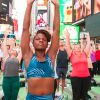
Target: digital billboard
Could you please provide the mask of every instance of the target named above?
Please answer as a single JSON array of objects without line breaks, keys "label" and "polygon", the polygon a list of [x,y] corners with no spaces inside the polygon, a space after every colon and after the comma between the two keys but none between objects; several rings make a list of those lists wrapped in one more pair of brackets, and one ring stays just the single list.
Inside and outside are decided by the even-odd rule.
[{"label": "digital billboard", "polygon": [[0,34],[5,32],[6,30],[7,32],[8,33],[13,34],[13,26],[12,26],[8,24],[0,24]]},{"label": "digital billboard", "polygon": [[44,27],[47,23],[47,10],[38,10],[37,19],[37,26],[42,27]]},{"label": "digital billboard", "polygon": [[100,0],[94,0],[94,7],[93,14],[99,13],[100,11]]},{"label": "digital billboard", "polygon": [[38,28],[41,27],[45,27],[43,26],[47,25],[47,0],[38,0],[38,7],[37,20],[37,26]]},{"label": "digital billboard", "polygon": [[60,39],[66,39],[66,35],[67,29],[70,34],[70,40],[73,42],[78,42],[79,36],[79,26],[73,26],[68,24],[66,25],[60,25]]},{"label": "digital billboard", "polygon": [[60,6],[60,23],[72,22],[72,0],[59,0]]},{"label": "digital billboard", "polygon": [[73,0],[73,4],[74,8],[73,13],[74,17],[75,17],[73,22],[74,22],[83,18],[89,15],[91,15],[91,11],[92,13],[91,8],[91,0]]}]

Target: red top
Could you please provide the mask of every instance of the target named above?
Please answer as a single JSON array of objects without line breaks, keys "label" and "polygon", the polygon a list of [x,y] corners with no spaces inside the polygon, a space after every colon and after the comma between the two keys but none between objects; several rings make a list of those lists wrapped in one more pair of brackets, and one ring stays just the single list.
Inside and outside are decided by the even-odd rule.
[{"label": "red top", "polygon": [[96,53],[95,51],[95,54],[96,60],[100,60],[100,51],[99,49]]},{"label": "red top", "polygon": [[71,76],[74,77],[86,77],[90,76],[90,74],[88,68],[87,56],[85,52],[81,53],[80,55],[78,55],[75,53],[71,53],[70,59],[72,64],[72,68],[73,67]]}]

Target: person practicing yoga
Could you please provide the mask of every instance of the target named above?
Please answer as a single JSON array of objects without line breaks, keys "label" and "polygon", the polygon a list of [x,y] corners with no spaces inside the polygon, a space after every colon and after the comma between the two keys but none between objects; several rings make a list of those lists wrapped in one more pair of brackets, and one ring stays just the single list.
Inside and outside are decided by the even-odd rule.
[{"label": "person practicing yoga", "polygon": [[51,36],[49,32],[45,30],[42,29],[37,31],[37,32],[34,38],[33,39],[33,46],[35,50],[35,53],[33,53],[29,45],[30,41],[30,37],[29,30],[30,22],[31,12],[32,6],[35,0],[27,0],[27,6],[25,14],[23,30],[21,41],[21,45],[23,60],[24,58],[25,68],[27,73],[28,85],[28,93],[26,99],[27,100],[53,100],[54,98],[54,66],[55,60],[57,53],[59,45],[59,30],[60,22],[59,5],[59,0],[51,0],[54,5],[55,9],[54,20],[53,28],[53,32],[52,39],[50,47],[47,52],[48,53],[45,53],[48,46],[48,42],[50,42],[51,38]]}]

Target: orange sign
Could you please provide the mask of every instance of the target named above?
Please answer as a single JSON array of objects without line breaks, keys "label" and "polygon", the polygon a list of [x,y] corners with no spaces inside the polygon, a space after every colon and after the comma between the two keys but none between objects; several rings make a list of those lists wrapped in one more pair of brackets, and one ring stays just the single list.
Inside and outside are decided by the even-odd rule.
[{"label": "orange sign", "polygon": [[38,0],[38,6],[43,6],[47,7],[47,0]]}]

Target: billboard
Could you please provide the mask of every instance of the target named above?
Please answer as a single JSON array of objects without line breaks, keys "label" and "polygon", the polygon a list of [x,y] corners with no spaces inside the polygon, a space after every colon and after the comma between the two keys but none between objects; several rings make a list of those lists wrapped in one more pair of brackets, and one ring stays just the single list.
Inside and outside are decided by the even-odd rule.
[{"label": "billboard", "polygon": [[37,19],[37,26],[42,27],[44,27],[47,23],[47,10],[38,10]]},{"label": "billboard", "polygon": [[7,31],[7,33],[13,34],[13,26],[12,26],[8,24],[0,24],[0,34],[3,33],[5,32],[3,31]]},{"label": "billboard", "polygon": [[0,0],[0,13],[9,13],[9,0]]},{"label": "billboard", "polygon": [[47,0],[38,0],[38,8],[37,21],[37,25],[38,29],[40,27],[45,27],[47,24]]},{"label": "billboard", "polygon": [[67,29],[70,34],[70,41],[74,42],[78,42],[79,36],[79,26],[73,26],[68,24],[66,25],[60,25],[60,39],[66,39],[66,31]]},{"label": "billboard", "polygon": [[99,13],[100,11],[100,0],[94,0],[94,7],[93,14]]},{"label": "billboard", "polygon": [[86,18],[86,20],[85,27],[87,31],[89,31],[91,39],[93,37],[100,37],[100,13],[99,13],[97,14],[96,14],[90,17]]},{"label": "billboard", "polygon": [[45,9],[46,11],[47,7],[47,0],[38,0],[38,9],[43,9],[41,10]]},{"label": "billboard", "polygon": [[72,0],[59,0],[60,4],[60,23],[72,22]]},{"label": "billboard", "polygon": [[73,13],[74,17],[74,21],[72,22],[74,22],[83,18],[89,15],[91,15],[91,0],[73,0],[73,4],[74,8]]}]

